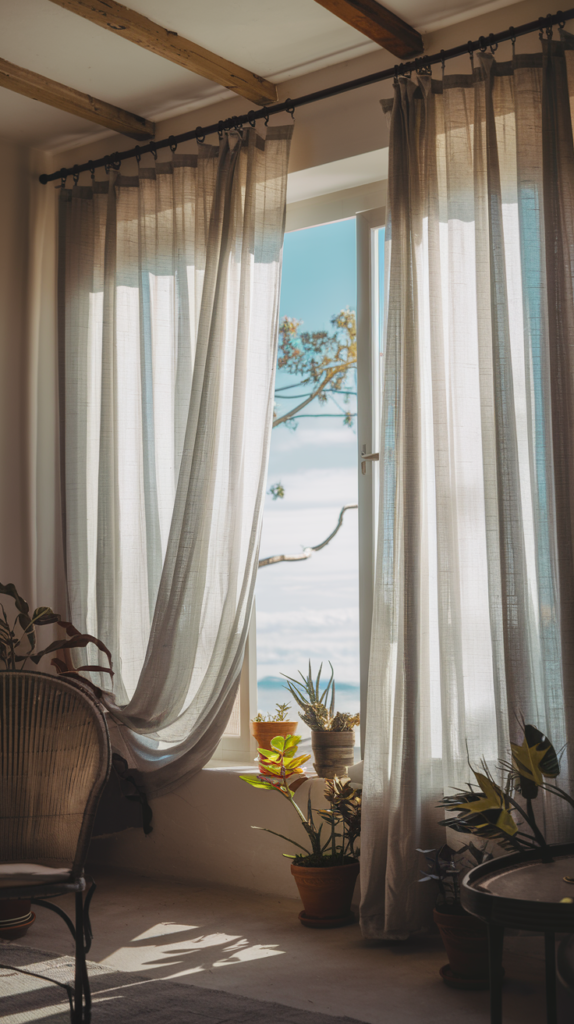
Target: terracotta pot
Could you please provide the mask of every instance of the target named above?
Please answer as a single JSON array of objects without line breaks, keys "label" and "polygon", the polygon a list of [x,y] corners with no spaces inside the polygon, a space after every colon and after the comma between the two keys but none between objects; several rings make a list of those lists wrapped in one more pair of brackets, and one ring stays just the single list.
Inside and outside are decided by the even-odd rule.
[{"label": "terracotta pot", "polygon": [[7,900],[0,900],[0,938],[10,940],[20,938],[25,935],[28,930],[35,920],[35,915],[31,910],[31,904],[30,900],[17,899],[9,899]]},{"label": "terracotta pot", "polygon": [[443,981],[451,987],[469,989],[487,989],[489,985],[488,936],[486,923],[467,913],[453,914],[441,912],[435,908],[434,917],[449,959],[449,964],[439,970]]},{"label": "terracotta pot", "polygon": [[319,731],[313,731],[311,735],[315,770],[319,778],[345,778],[348,774],[348,768],[354,766],[354,753],[355,737],[354,730],[341,732]]},{"label": "terracotta pot", "polygon": [[250,724],[251,732],[255,739],[258,748],[270,749],[271,740],[276,736],[297,735],[298,722],[256,722],[252,721]]},{"label": "terracotta pot", "polygon": [[297,885],[304,909],[299,915],[300,922],[308,927],[321,928],[330,928],[352,923],[354,916],[351,910],[351,903],[360,866],[358,862],[331,867],[308,867],[291,863],[291,870]]}]

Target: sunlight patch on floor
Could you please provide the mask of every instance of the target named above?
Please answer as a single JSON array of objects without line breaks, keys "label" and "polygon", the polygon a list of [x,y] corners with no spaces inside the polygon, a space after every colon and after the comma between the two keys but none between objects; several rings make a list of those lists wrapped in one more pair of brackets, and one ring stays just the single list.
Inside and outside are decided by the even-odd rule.
[{"label": "sunlight patch on floor", "polygon": [[[101,961],[102,965],[113,966],[118,954],[122,956],[123,970],[134,971],[149,970],[165,967],[183,967],[180,971],[164,976],[166,980],[207,971],[216,968],[237,965],[284,954],[276,944],[250,943],[249,940],[238,935],[215,932],[180,941],[176,941],[159,944],[150,944],[149,939],[184,931],[199,926],[186,926],[160,923],[142,933],[131,942],[147,941],[147,945],[136,948],[132,946],[118,948]],[[185,964],[185,957],[203,953],[200,963],[193,963],[187,968]],[[205,957],[205,950],[214,949],[214,954]]]}]

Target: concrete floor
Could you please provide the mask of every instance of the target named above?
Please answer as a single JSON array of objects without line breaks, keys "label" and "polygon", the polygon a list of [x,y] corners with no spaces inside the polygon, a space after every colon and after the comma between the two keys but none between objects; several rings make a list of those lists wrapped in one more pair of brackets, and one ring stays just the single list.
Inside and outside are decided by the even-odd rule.
[{"label": "concrete floor", "polygon": [[[296,919],[300,908],[298,900],[266,896],[232,888],[165,882],[99,867],[93,874],[99,886],[92,904],[93,944],[88,958],[124,972],[135,972],[159,979],[172,979],[184,985],[197,985],[376,1024],[440,1024],[462,1021],[472,1024],[489,1024],[488,992],[458,992],[447,988],[437,974],[446,957],[439,939],[435,935],[402,943],[366,943],[357,925],[335,930],[316,931],[303,928]],[[508,938],[505,956],[504,1024],[536,1024],[545,1021],[542,938]],[[74,953],[67,928],[51,912],[37,907],[37,921],[20,944],[62,953]],[[560,1024],[574,1020],[574,998],[560,986]]]}]

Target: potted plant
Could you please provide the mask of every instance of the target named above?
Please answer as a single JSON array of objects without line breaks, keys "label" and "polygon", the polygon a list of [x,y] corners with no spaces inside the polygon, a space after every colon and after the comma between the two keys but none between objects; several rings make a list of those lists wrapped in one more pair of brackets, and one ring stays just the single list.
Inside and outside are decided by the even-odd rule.
[{"label": "potted plant", "polygon": [[[9,618],[4,605],[0,602],[0,671],[13,672],[25,670],[27,662],[31,661],[36,667],[47,654],[85,647],[91,642],[108,657],[108,666],[87,665],[78,669],[72,668],[63,660],[57,657],[51,659],[51,665],[56,669],[56,673],[74,684],[89,688],[99,698],[102,691],[79,673],[85,671],[105,673],[113,677],[112,659],[107,647],[98,639],[88,634],[82,634],[69,622],[63,621],[59,615],[46,606],[40,606],[31,613],[27,602],[21,597],[13,584],[0,585],[0,594],[10,597],[14,602],[16,614],[13,620]],[[0,900],[0,939],[13,939],[23,937],[36,919],[31,909],[30,900]],[[56,625],[65,631],[68,639],[56,640],[38,652],[36,645],[37,640],[36,631],[39,626]]]},{"label": "potted plant", "polygon": [[[298,848],[303,853],[283,855],[292,860],[291,868],[304,908],[298,917],[303,925],[314,928],[334,928],[350,923],[355,919],[351,909],[352,896],[359,870],[359,852],[356,847],[361,827],[361,792],[352,788],[348,781],[335,778],[326,782],[324,795],[331,807],[315,811],[323,821],[317,828],[309,795],[306,815],[295,800],[294,790],[305,778],[303,765],[311,755],[298,755],[299,736],[277,736],[272,739],[270,749],[259,749],[259,773],[240,777],[254,788],[275,791],[291,804],[306,833],[310,848],[269,829],[262,829],[280,837]],[[323,831],[324,824],[329,825],[324,836]]]},{"label": "potted plant", "polygon": [[426,858],[426,870],[422,871],[420,882],[433,881],[437,886],[437,898],[433,915],[450,962],[442,967],[439,972],[443,980],[449,987],[471,990],[487,989],[489,985],[488,935],[486,924],[477,918],[467,913],[461,905],[459,880],[470,868],[492,857],[471,842],[456,851],[446,844],[439,849],[417,850]]},{"label": "potted plant", "polygon": [[334,671],[330,662],[331,678],[321,694],[320,685],[322,663],[315,682],[313,678],[310,661],[308,675],[304,676],[300,671],[301,681],[297,680],[282,673],[288,681],[286,687],[301,709],[298,716],[310,727],[315,771],[320,778],[347,778],[347,769],[354,764],[354,749],[355,743],[354,726],[359,724],[360,716],[342,712],[335,713],[335,686]]},{"label": "potted plant", "polygon": [[275,713],[270,713],[266,716],[260,711],[250,724],[251,733],[255,738],[257,746],[267,748],[274,736],[279,735],[285,736],[294,734],[298,722],[286,720],[292,705],[286,703],[282,704],[277,703]]},{"label": "potted plant", "polygon": [[[444,797],[438,806],[455,814],[439,823],[455,832],[476,836],[484,840],[493,840],[506,851],[540,849],[543,862],[552,862],[552,851],[536,821],[533,803],[541,789],[558,796],[574,807],[574,800],[554,782],[560,772],[560,760],[550,740],[535,726],[524,724],[522,744],[511,744],[511,760],[501,760],[497,766],[500,783],[496,781],[486,762],[482,762],[482,771],[473,770],[475,782]],[[435,909],[435,918],[450,959],[450,966],[441,970],[444,982],[455,987],[488,987],[488,981],[483,985],[473,984],[472,979],[478,980],[481,972],[484,979],[488,979],[486,926],[460,908],[458,881],[460,869],[456,854],[445,845],[431,861],[433,868],[428,876],[439,883],[439,893],[449,891],[451,896]],[[470,853],[478,864],[476,847],[472,843],[460,851]],[[436,851],[421,851],[428,855]]]}]

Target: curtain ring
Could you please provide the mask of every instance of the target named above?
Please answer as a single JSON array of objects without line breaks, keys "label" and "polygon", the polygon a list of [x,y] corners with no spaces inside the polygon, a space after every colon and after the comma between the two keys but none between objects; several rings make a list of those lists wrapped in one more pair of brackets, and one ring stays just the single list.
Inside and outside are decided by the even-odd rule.
[{"label": "curtain ring", "polygon": [[157,160],[157,149],[155,143],[149,143],[148,145],[148,149],[152,154],[154,160]]},{"label": "curtain ring", "polygon": [[221,119],[218,123],[218,129],[217,129],[220,142],[222,140],[225,129],[224,127],[224,123]]},{"label": "curtain ring", "polygon": [[269,113],[266,106],[265,105],[262,109],[262,113],[264,114],[264,122],[266,128],[268,126],[270,114]]},{"label": "curtain ring", "polygon": [[252,128],[255,128],[256,124],[255,118],[255,114],[254,110],[250,110],[247,116],[248,122]]},{"label": "curtain ring", "polygon": [[121,159],[116,151],[110,158],[111,165],[114,170],[119,170],[121,166]]},{"label": "curtain ring", "polygon": [[173,135],[170,135],[168,141],[170,150],[173,154],[175,153],[177,149],[177,145],[178,145]]},{"label": "curtain ring", "polygon": [[474,46],[473,41],[470,40],[467,45],[471,64],[472,68],[472,71],[474,71]]},{"label": "curtain ring", "polygon": [[139,166],[141,159],[142,154],[139,146],[135,146],[134,148],[135,152],[135,156],[139,167]]},{"label": "curtain ring", "polygon": [[564,29],[566,23],[564,18],[563,17],[563,13],[562,11],[558,11],[556,15],[558,18],[562,19],[558,21],[558,26],[561,31]]},{"label": "curtain ring", "polygon": [[510,39],[512,47],[512,59],[515,60],[515,49],[516,37],[515,30],[512,25],[509,30],[510,34]]},{"label": "curtain ring", "polygon": [[443,48],[440,52],[441,60],[441,66],[443,75],[444,75],[445,65],[445,59],[444,54],[445,52]]},{"label": "curtain ring", "polygon": [[67,174],[65,172],[65,168],[62,168],[60,174],[61,172],[61,182],[60,186],[54,186],[57,188],[65,189],[66,187]]},{"label": "curtain ring", "polygon": [[490,42],[489,43],[489,48],[492,55],[495,53],[498,48],[498,42],[495,41],[494,33],[491,33],[489,37]]},{"label": "curtain ring", "polygon": [[205,140],[205,134],[201,126],[198,126],[195,131],[195,136],[198,143],[202,144]]},{"label": "curtain ring", "polygon": [[539,27],[539,40],[542,42],[544,38],[544,30],[546,26],[546,20],[543,16],[538,19]]},{"label": "curtain ring", "polygon": [[109,175],[110,168],[109,157],[107,157],[106,159],[105,157],[104,167],[106,175]]},{"label": "curtain ring", "polygon": [[480,36],[478,41],[481,52],[486,52],[487,46],[484,36]]},{"label": "curtain ring", "polygon": [[398,85],[398,72],[399,66],[395,64],[394,69],[394,77],[393,82],[394,80],[394,85]]},{"label": "curtain ring", "polygon": [[88,167],[90,171],[92,183],[94,183],[95,179],[95,169],[94,162],[89,160]]},{"label": "curtain ring", "polygon": [[72,174],[73,178],[74,186],[77,186],[80,174],[77,163],[75,164],[72,170]]},{"label": "curtain ring", "polygon": [[288,99],[284,102],[286,102],[286,106],[285,108],[286,112],[290,114],[291,117],[294,121],[294,110],[295,110],[292,99]]}]

